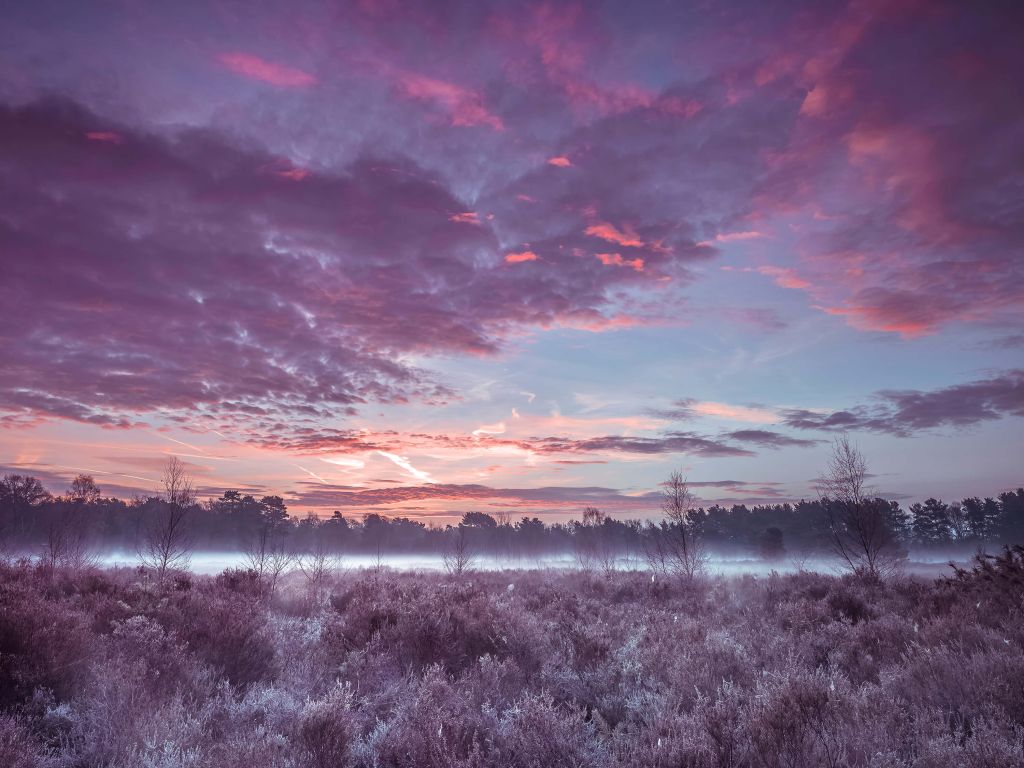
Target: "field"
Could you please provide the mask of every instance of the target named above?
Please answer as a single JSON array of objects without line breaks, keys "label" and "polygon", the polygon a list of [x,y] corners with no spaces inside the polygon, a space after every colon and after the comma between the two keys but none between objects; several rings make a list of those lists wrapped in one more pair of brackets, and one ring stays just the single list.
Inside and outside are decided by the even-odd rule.
[{"label": "field", "polygon": [[1008,766],[1024,764],[1024,634],[1018,560],[1003,567],[942,582],[907,576],[873,584],[813,573],[711,578],[685,583],[638,572],[510,571],[448,575],[370,569],[329,574],[313,582],[293,573],[272,593],[254,574],[236,569],[214,577],[182,573],[159,584],[137,569],[52,571],[24,563],[1,566],[0,587],[0,766],[239,766],[523,766]]}]

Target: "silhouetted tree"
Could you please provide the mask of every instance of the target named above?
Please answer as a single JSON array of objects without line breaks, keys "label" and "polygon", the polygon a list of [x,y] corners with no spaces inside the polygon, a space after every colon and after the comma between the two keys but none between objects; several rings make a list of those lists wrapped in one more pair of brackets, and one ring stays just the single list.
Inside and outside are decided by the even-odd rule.
[{"label": "silhouetted tree", "polygon": [[23,539],[30,532],[33,521],[29,519],[29,513],[53,499],[37,478],[16,474],[8,474],[0,478],[0,555],[5,556],[16,547],[15,542]]},{"label": "silhouetted tree", "polygon": [[1004,543],[1017,544],[1024,542],[1024,488],[1020,488],[1015,491],[1002,492],[998,496],[1000,508],[998,531],[998,535]]},{"label": "silhouetted tree", "polygon": [[917,543],[928,546],[935,546],[949,543],[951,539],[951,530],[948,505],[934,498],[929,498],[922,504],[918,503],[911,506],[911,512],[913,516],[912,530]]},{"label": "silhouetted tree", "polygon": [[80,474],[73,479],[68,495],[69,499],[74,502],[80,504],[95,504],[100,498],[100,490],[92,476],[85,474]]},{"label": "silhouetted tree", "polygon": [[988,538],[995,532],[999,519],[999,505],[993,498],[985,498],[971,497],[963,499],[961,503],[970,535],[975,540],[982,541]]}]

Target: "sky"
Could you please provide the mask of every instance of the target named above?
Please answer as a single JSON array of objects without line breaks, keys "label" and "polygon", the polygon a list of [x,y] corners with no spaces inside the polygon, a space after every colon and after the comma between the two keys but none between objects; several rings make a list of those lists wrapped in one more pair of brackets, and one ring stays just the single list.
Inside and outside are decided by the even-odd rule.
[{"label": "sky", "polygon": [[904,501],[997,494],[1024,481],[1024,64],[1019,3],[898,0],[767,2],[210,1],[92,2],[0,2],[0,422],[0,471],[36,475],[56,494],[85,471],[110,495],[153,494],[169,454],[184,460],[202,496],[231,489],[284,495],[293,512],[402,515],[443,523],[467,510],[565,520],[591,504],[622,518],[657,515],[659,482],[681,469],[702,503],[770,503],[811,497],[835,436],[847,431],[867,457],[875,492]]}]

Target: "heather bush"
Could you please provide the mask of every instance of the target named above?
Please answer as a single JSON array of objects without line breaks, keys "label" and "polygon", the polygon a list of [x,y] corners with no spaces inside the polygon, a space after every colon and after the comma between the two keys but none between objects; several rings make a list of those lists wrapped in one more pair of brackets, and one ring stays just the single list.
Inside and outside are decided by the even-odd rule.
[{"label": "heather bush", "polygon": [[353,711],[354,692],[349,685],[337,685],[322,698],[307,702],[301,716],[297,731],[297,742],[310,768],[332,768],[348,763],[351,751],[359,738],[360,724]]},{"label": "heather bush", "polygon": [[154,617],[187,644],[188,648],[232,684],[241,687],[260,681],[272,679],[275,673],[275,650],[267,624],[267,615],[256,593],[244,581],[241,589],[234,580],[219,578],[211,582],[204,582],[199,589],[177,587],[166,593],[154,609]]},{"label": "heather bush", "polygon": [[41,753],[38,746],[34,741],[29,731],[15,716],[0,714],[0,764],[6,768],[42,768],[50,763]]},{"label": "heather bush", "polygon": [[15,571],[0,565],[4,570],[0,590],[0,710],[14,707],[24,702],[38,689],[47,689],[63,700],[80,688],[87,674],[88,663],[95,650],[94,638],[89,630],[89,616],[75,607],[73,601],[47,598],[31,573]]}]

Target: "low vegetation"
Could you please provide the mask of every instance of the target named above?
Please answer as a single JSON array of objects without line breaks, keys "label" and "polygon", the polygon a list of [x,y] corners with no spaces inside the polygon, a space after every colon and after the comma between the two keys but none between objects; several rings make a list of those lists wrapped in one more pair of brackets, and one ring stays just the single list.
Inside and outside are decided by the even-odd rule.
[{"label": "low vegetation", "polygon": [[784,576],[683,579],[645,572],[534,571],[440,574],[326,570],[313,580],[296,571],[279,579],[245,569],[205,578],[178,571],[161,580],[154,568],[109,571],[25,561],[0,564],[0,766],[109,766],[262,768],[300,766],[523,766],[762,766],[1024,766],[1024,587],[1021,580],[1021,549],[958,570],[939,582],[900,577],[879,581],[805,573]]}]

